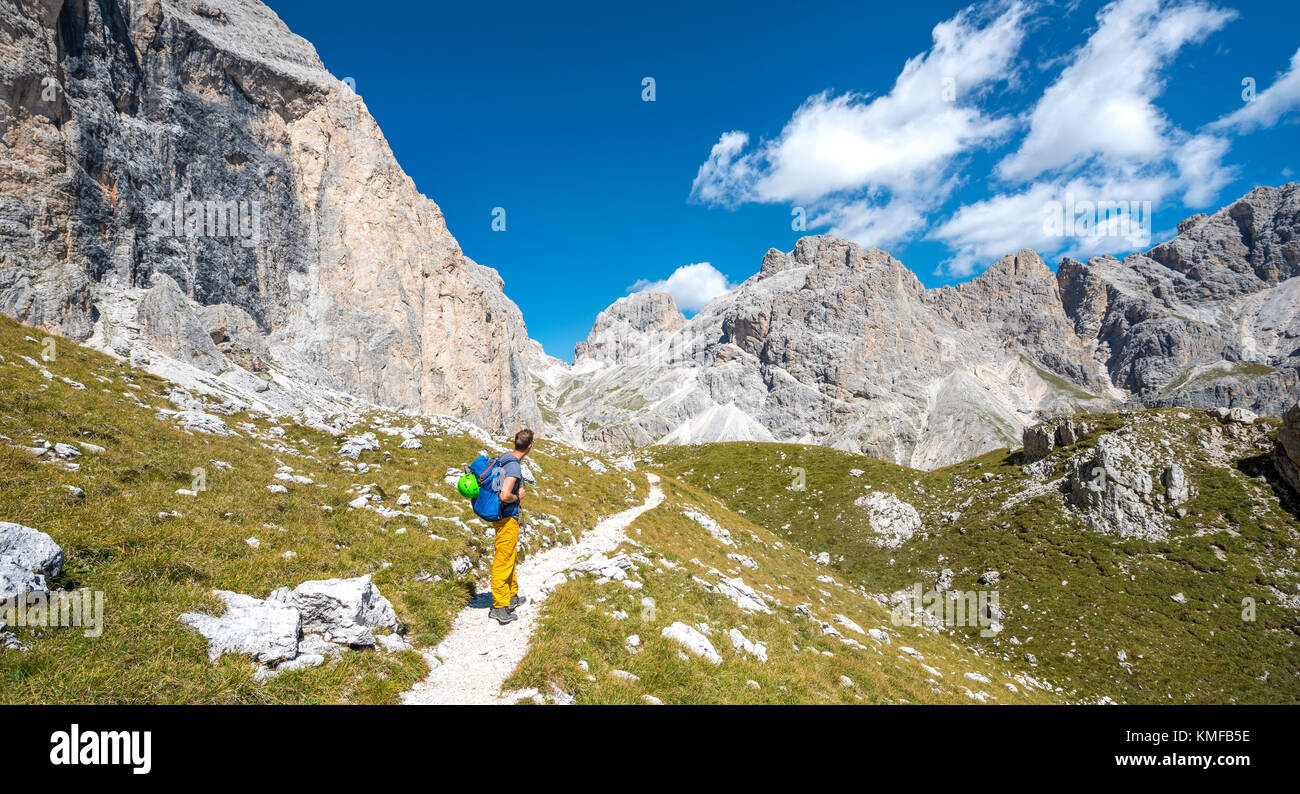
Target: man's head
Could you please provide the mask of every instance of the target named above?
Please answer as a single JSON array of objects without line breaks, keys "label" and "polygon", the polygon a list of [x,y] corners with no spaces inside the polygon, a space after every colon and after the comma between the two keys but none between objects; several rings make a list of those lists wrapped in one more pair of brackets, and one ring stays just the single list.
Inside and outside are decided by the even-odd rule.
[{"label": "man's head", "polygon": [[514,449],[516,453],[520,453],[520,457],[530,451],[534,438],[534,432],[530,429],[523,429],[516,433],[514,440]]}]

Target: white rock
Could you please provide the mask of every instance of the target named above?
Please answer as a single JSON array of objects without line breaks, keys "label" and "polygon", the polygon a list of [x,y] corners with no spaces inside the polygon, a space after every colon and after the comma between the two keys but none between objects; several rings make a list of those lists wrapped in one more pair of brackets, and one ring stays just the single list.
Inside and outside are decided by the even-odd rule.
[{"label": "white rock", "polygon": [[263,664],[276,664],[294,659],[298,654],[298,642],[301,625],[298,610],[284,604],[261,600],[242,594],[218,590],[213,593],[226,603],[226,612],[220,618],[198,613],[187,613],[180,616],[182,621],[209,640],[208,657],[213,664],[225,653],[247,654]]},{"label": "white rock", "polygon": [[341,645],[374,646],[376,641],[371,630],[376,627],[396,631],[399,627],[392,604],[380,594],[368,574],[357,578],[320,580],[304,582],[292,590],[281,588],[270,595],[267,601],[276,601],[290,605],[301,613],[303,632],[320,634],[330,641]]},{"label": "white rock", "polygon": [[696,629],[681,622],[674,622],[673,624],[663,629],[661,633],[663,637],[677,641],[697,656],[704,658],[714,664],[719,664],[723,661],[708,639]]}]

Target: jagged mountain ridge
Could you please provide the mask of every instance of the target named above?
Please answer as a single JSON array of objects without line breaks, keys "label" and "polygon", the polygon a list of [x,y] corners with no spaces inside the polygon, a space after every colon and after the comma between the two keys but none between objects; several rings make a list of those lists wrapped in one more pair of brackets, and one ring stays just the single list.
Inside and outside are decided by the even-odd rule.
[{"label": "jagged mountain ridge", "polygon": [[[22,321],[70,336],[185,380],[270,405],[302,407],[301,393],[456,415],[495,430],[540,421],[526,369],[527,334],[520,311],[503,293],[499,275],[464,256],[436,203],[421,195],[400,166],[361,98],[325,69],[311,44],[291,32],[268,7],[255,0],[149,0],[144,2],[52,0],[30,3],[0,0],[0,116],[7,152],[0,170],[0,309]],[[157,207],[180,201],[176,218],[190,222],[186,201],[200,203],[199,235],[159,226]],[[236,235],[212,223],[214,208],[237,215]],[[158,322],[158,308],[181,313],[177,321]],[[458,337],[477,340],[474,346],[452,344]]]},{"label": "jagged mountain ridge", "polygon": [[1278,416],[1295,399],[1300,361],[1300,188],[1295,184],[1259,188],[1212,215],[1196,215],[1182,223],[1177,237],[1143,254],[1063,261],[1055,273],[1030,249],[1006,256],[978,277],[959,285],[925,289],[907,267],[887,253],[827,235],[801,238],[791,252],[769,250],[758,273],[687,321],[663,294],[639,293],[621,299],[602,313],[570,367],[532,354],[542,411],[557,431],[575,441],[615,448],[662,442],[772,440],[820,443],[928,469],[999,447],[1017,445],[1022,428],[1050,415],[1138,406],[1231,406]]}]

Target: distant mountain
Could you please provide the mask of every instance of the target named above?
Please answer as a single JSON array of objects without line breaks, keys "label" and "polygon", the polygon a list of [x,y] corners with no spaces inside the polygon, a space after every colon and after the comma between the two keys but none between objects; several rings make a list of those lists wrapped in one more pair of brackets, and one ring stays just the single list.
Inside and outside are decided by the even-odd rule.
[{"label": "distant mountain", "polygon": [[726,440],[778,440],[825,444],[921,468],[943,466],[996,447],[1017,445],[1023,428],[1053,415],[1141,406],[1241,407],[1278,416],[1294,400],[1300,380],[1300,188],[1295,184],[1259,188],[1212,215],[1197,215],[1180,224],[1177,238],[1120,261],[1107,255],[1082,263],[1066,258],[1055,273],[1030,249],[1003,258],[981,275],[961,285],[925,289],[913,273],[887,253],[831,236],[803,237],[789,254],[770,249],[759,272],[686,322],[665,293],[639,293],[621,299],[602,312],[571,366],[532,353],[539,402],[555,431],[571,440],[611,448]]}]

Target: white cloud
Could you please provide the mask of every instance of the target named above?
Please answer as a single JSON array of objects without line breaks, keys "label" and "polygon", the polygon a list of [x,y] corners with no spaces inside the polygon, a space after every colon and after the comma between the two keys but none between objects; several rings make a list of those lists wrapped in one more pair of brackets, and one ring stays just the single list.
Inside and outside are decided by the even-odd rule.
[{"label": "white cloud", "polygon": [[628,289],[629,293],[648,291],[662,291],[670,294],[681,311],[694,313],[699,311],[711,300],[731,290],[733,286],[724,275],[708,262],[701,262],[678,267],[667,279],[655,281],[640,279]]},{"label": "white cloud", "polygon": [[737,130],[723,134],[700,169],[692,186],[692,198],[710,204],[733,205],[748,202],[795,202],[805,205],[810,216],[865,244],[877,244],[898,233],[890,221],[906,217],[909,231],[920,225],[919,198],[932,203],[944,187],[944,179],[957,156],[1010,130],[1010,120],[987,116],[974,102],[989,86],[1007,79],[1024,36],[1025,5],[1018,0],[996,4],[990,14],[971,6],[932,29],[933,47],[907,61],[889,93],[878,97],[855,93],[812,95],[797,109],[778,137],[747,151],[750,136]]},{"label": "white cloud", "polygon": [[1117,0],[1099,11],[1097,29],[1071,56],[1058,78],[1050,85],[1029,114],[1029,130],[1017,150],[997,164],[997,175],[1024,186],[959,208],[930,235],[948,244],[956,252],[942,270],[963,277],[1022,247],[1032,247],[1047,255],[1065,253],[1082,256],[1144,249],[1143,238],[1121,229],[1118,233],[1094,234],[1092,229],[1063,235],[1044,226],[1044,212],[1073,200],[1111,205],[1150,202],[1153,210],[1168,198],[1181,194],[1182,203],[1199,206],[1211,202],[1235,174],[1222,163],[1230,144],[1225,137],[1207,133],[1191,134],[1175,127],[1153,103],[1163,90],[1162,73],[1183,46],[1200,41],[1233,19],[1235,12],[1219,10],[1199,2],[1170,3],[1159,0]]},{"label": "white cloud", "polygon": [[1147,162],[1166,156],[1171,148],[1171,124],[1152,101],[1164,90],[1161,72],[1184,45],[1201,41],[1235,17],[1235,12],[1216,9],[1198,2],[1171,5],[1160,0],[1120,0],[1103,8],[1098,15],[1099,26],[1030,112],[1030,129],[1018,150],[999,163],[997,173],[1005,179],[1029,180],[1047,171],[1081,165],[1095,156],[1104,168]]},{"label": "white cloud", "polygon": [[[1144,210],[1148,203],[1153,211],[1175,183],[1166,175],[1145,178],[1106,180],[1098,181],[1080,178],[1059,183],[1039,182],[1018,193],[997,195],[962,207],[934,231],[933,236],[948,243],[956,252],[943,269],[952,275],[966,278],[1004,255],[1029,247],[1042,254],[1063,253],[1084,257],[1104,253],[1130,252],[1147,248],[1152,244],[1150,217]],[[1100,217],[1107,218],[1104,206],[1114,206],[1118,201],[1129,207],[1138,204],[1127,223],[1112,223],[1110,227],[1086,225],[1080,222],[1083,217],[1092,220],[1098,217],[1098,204],[1102,207]],[[1055,227],[1049,221],[1065,215],[1069,208],[1075,210],[1071,226]]]},{"label": "white cloud", "polygon": [[1256,94],[1253,100],[1209,125],[1209,129],[1245,133],[1275,125],[1286,113],[1300,107],[1300,48],[1291,58],[1289,69],[1280,75],[1270,87]]}]

